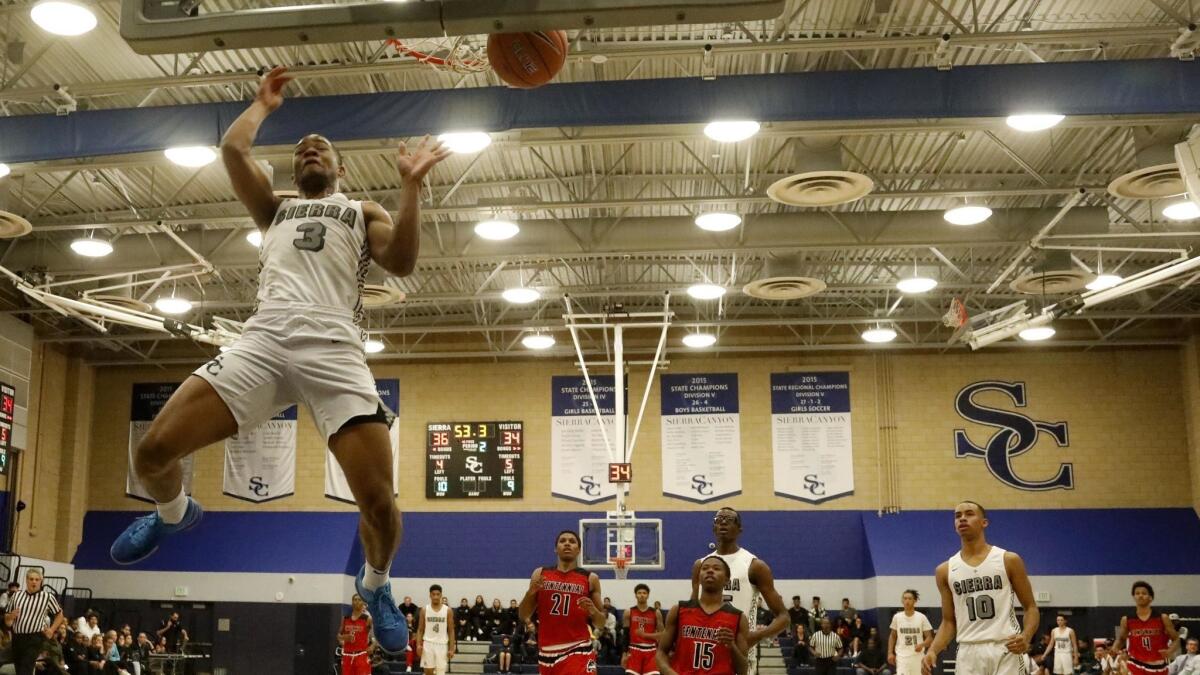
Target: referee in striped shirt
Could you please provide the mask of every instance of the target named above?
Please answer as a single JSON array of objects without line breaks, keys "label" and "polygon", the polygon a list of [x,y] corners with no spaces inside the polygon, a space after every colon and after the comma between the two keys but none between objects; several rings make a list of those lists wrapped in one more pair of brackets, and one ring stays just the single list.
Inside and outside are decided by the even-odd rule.
[{"label": "referee in striped shirt", "polygon": [[808,642],[814,657],[814,663],[815,675],[835,675],[837,671],[837,662],[840,657],[843,646],[841,638],[831,630],[832,624],[828,618],[822,618],[820,624],[820,631],[812,635]]},{"label": "referee in striped shirt", "polygon": [[43,587],[43,575],[35,569],[29,569],[25,576],[26,588],[15,593],[10,599],[4,621],[13,628],[12,655],[17,675],[34,675],[36,660],[46,648],[65,619],[58,599],[53,591]]}]

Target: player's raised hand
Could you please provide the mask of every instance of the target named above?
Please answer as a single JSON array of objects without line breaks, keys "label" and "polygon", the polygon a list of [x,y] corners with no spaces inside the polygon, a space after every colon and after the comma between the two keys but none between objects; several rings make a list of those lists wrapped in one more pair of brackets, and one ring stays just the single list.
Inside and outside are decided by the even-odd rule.
[{"label": "player's raised hand", "polygon": [[734,645],[735,635],[733,631],[726,627],[722,627],[717,632],[717,641],[721,644],[727,647],[731,647]]},{"label": "player's raised hand", "polygon": [[402,180],[406,182],[415,183],[420,183],[433,167],[451,154],[449,149],[440,142],[426,135],[411,152],[404,142],[399,143],[396,161],[396,168]]},{"label": "player's raised hand", "polygon": [[287,68],[283,66],[277,66],[269,71],[261,81],[256,96],[256,101],[260,102],[271,112],[279,108],[284,99],[282,91],[286,84],[295,78],[286,76]]}]

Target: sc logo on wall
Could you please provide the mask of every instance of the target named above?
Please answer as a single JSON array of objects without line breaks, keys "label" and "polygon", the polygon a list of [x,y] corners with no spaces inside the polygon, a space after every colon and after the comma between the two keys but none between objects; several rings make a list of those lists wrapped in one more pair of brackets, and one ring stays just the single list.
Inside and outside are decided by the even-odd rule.
[{"label": "sc logo on wall", "polygon": [[974,400],[977,393],[998,392],[1005,394],[1018,408],[1026,406],[1026,387],[1024,382],[982,381],[965,386],[955,397],[955,410],[959,416],[969,421],[996,428],[984,447],[977,446],[968,437],[965,429],[955,429],[955,458],[982,457],[990,473],[1005,484],[1021,490],[1038,491],[1074,488],[1072,463],[1062,463],[1053,477],[1042,480],[1023,478],[1017,475],[1012,465],[1012,459],[1033,449],[1042,433],[1050,437],[1058,447],[1069,447],[1068,425],[1066,421],[1052,422],[1038,421],[1014,411],[981,405]]}]

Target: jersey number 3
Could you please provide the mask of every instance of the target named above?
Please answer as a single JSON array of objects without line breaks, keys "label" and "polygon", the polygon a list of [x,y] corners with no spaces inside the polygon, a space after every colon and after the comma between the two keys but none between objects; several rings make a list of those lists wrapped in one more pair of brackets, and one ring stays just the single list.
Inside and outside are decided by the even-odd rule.
[{"label": "jersey number 3", "polygon": [[297,231],[303,234],[303,236],[292,241],[295,248],[302,250],[314,252],[318,252],[323,249],[325,242],[325,234],[327,229],[325,225],[316,221],[306,221],[297,226]]}]

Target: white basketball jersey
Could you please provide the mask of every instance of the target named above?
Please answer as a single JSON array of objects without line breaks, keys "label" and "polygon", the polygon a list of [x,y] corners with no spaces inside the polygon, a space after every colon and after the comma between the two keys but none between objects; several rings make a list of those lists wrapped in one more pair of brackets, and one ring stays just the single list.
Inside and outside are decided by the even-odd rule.
[{"label": "white basketball jersey", "polygon": [[1065,653],[1069,655],[1073,653],[1072,644],[1070,633],[1071,629],[1068,627],[1061,628],[1055,627],[1052,631],[1052,635],[1054,643],[1054,650],[1058,653]]},{"label": "white basketball jersey", "polygon": [[362,203],[339,193],[320,199],[286,199],[281,202],[271,226],[265,232],[259,254],[260,274],[257,302],[260,307],[283,304],[309,306],[340,311],[357,324],[362,318],[361,293],[370,261]]},{"label": "white basketball jersey", "polygon": [[448,635],[450,628],[448,619],[449,613],[449,607],[444,602],[438,610],[434,610],[431,605],[426,605],[424,609],[425,621],[425,627],[423,638],[425,642],[445,644],[449,642]]},{"label": "white basketball jersey", "polygon": [[911,656],[916,654],[916,646],[924,642],[924,633],[933,629],[926,615],[916,610],[912,616],[907,616],[903,610],[894,614],[889,629],[897,631],[897,637],[895,649],[897,656]]},{"label": "white basketball jersey", "polygon": [[750,566],[755,557],[752,553],[741,547],[736,553],[724,555],[713,552],[704,557],[715,556],[722,558],[730,568],[731,576],[725,587],[724,596],[725,600],[744,613],[749,623],[750,630],[754,630],[757,626],[757,614],[760,602],[760,596],[757,588],[750,581]]},{"label": "white basketball jersey", "polygon": [[997,546],[992,546],[985,559],[975,568],[963,562],[961,551],[948,560],[948,580],[954,599],[958,642],[963,643],[1004,641],[1021,631],[1015,612],[1015,596],[1004,565],[1005,550]]}]

